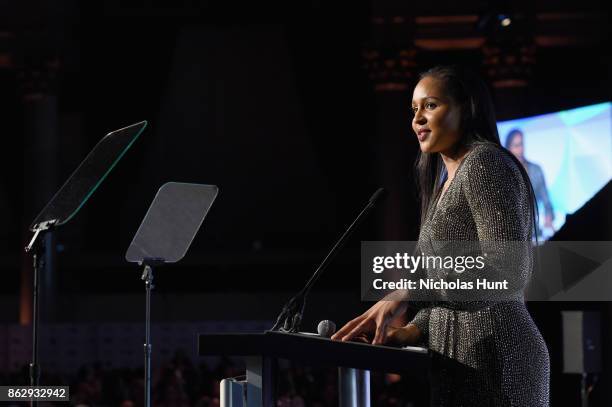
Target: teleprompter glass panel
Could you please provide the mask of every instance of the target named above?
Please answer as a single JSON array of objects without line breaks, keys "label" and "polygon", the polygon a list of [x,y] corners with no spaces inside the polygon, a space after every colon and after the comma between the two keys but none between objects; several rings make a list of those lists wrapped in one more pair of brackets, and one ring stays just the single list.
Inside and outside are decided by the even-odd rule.
[{"label": "teleprompter glass panel", "polygon": [[158,191],[127,251],[126,256],[127,261],[140,263],[152,260],[167,263],[176,262],[183,258],[200,227],[218,192],[218,187],[210,185],[170,182],[163,185]]},{"label": "teleprompter glass panel", "polygon": [[102,182],[139,136],[147,125],[146,120],[111,132],[100,140],[55,195],[34,220],[30,227],[32,231],[39,229],[46,223],[52,223],[57,226],[68,222],[79,210]]}]

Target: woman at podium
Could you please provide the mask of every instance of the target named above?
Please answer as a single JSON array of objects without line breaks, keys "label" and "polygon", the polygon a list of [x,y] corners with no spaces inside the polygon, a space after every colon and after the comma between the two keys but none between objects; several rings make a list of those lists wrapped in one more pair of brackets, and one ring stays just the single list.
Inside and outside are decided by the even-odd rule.
[{"label": "woman at podium", "polygon": [[[414,114],[412,126],[420,146],[420,154],[416,165],[421,204],[421,223],[418,247],[426,253],[432,242],[523,242],[526,246],[532,239],[536,217],[534,192],[525,169],[516,158],[500,145],[492,102],[486,86],[482,80],[462,67],[435,67],[422,75],[413,92],[412,109]],[[375,344],[394,342],[405,346],[425,341],[438,361],[432,364],[431,397],[433,406],[516,406],[543,407],[549,404],[549,355],[544,341],[526,308],[522,293],[531,272],[532,261],[528,250],[512,259],[516,264],[510,279],[517,296],[499,301],[458,301],[447,289],[435,292],[436,301],[418,302],[408,294],[407,301],[381,300],[363,314],[349,322],[332,337],[338,340],[351,340],[365,335]],[[402,321],[408,305],[420,309],[411,322]],[[429,277],[430,270],[421,270]]]}]

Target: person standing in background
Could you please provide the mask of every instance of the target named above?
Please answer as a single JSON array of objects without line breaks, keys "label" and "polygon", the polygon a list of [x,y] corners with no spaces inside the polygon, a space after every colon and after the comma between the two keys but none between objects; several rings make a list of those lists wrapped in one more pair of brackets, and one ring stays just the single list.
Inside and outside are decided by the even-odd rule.
[{"label": "person standing in background", "polygon": [[[539,165],[525,159],[524,134],[520,129],[512,129],[508,134],[506,138],[505,147],[520,161],[527,171],[533,187],[537,202],[543,206],[544,210],[544,220],[543,224],[544,228],[554,231],[553,224],[554,216],[554,212],[548,192],[543,171]],[[538,235],[540,236],[542,232],[538,224]]]}]

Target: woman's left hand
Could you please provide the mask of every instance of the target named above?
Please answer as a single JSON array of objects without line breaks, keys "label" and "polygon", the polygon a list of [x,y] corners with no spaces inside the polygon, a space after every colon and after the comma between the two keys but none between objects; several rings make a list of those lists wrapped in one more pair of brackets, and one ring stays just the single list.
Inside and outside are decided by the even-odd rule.
[{"label": "woman's left hand", "polygon": [[[404,326],[387,326],[384,345],[393,346],[406,346],[415,345],[420,342],[422,334],[419,328],[414,324],[408,324]],[[373,339],[372,336],[365,333],[361,333],[351,339],[350,341],[355,342],[371,344]]]}]

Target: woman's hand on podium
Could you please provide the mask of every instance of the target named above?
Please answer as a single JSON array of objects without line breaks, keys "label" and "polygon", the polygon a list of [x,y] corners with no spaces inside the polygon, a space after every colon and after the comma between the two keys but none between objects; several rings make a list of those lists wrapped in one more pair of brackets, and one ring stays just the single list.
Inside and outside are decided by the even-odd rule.
[{"label": "woman's hand on podium", "polygon": [[[386,345],[403,347],[404,346],[416,345],[421,342],[422,332],[415,324],[410,323],[404,326],[393,326],[389,325],[387,328],[386,337],[384,344]],[[365,333],[361,333],[351,338],[350,341],[354,342],[370,344],[372,343],[372,336]]]},{"label": "woman's hand on podium", "polygon": [[387,336],[391,329],[392,333],[400,338],[407,338],[407,332],[396,332],[397,328],[392,327],[405,326],[405,319],[406,303],[402,301],[381,300],[364,313],[346,324],[330,338],[334,340],[348,341],[355,340],[363,342],[363,338],[370,338],[373,336],[372,344],[378,345],[387,343]]}]

